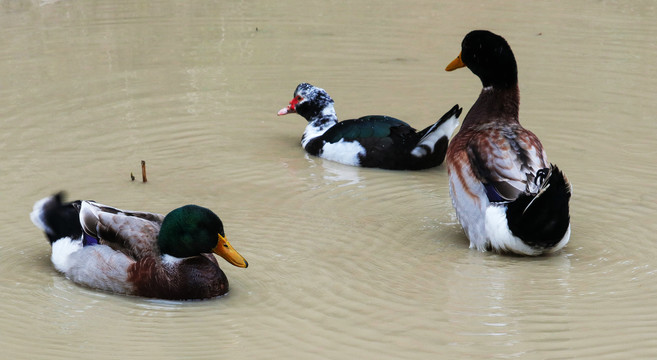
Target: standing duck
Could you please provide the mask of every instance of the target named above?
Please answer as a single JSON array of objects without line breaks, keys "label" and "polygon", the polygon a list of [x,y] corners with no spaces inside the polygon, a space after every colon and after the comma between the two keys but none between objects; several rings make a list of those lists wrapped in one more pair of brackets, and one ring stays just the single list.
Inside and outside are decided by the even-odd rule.
[{"label": "standing duck", "polygon": [[298,85],[288,106],[278,112],[278,116],[296,112],[308,121],[301,142],[303,148],[310,154],[348,165],[399,170],[418,170],[438,166],[443,162],[449,139],[458,124],[458,117],[462,110],[457,104],[434,124],[419,132],[403,121],[388,116],[371,115],[352,120],[338,121],[334,107],[334,102],[324,89],[305,83]]},{"label": "standing duck", "polygon": [[228,292],[228,281],[212,253],[216,253],[235,266],[246,268],[249,264],[226,240],[222,222],[211,210],[195,205],[188,205],[175,209],[165,216],[156,213],[126,211],[89,201],[62,202],[63,195],[59,193],[36,202],[30,217],[33,223],[44,231],[52,247],[51,259],[56,269],[73,281],[86,286],[111,292],[163,299],[200,299],[216,297]]},{"label": "standing duck", "polygon": [[554,252],[562,248],[568,243],[570,236],[569,200],[571,196],[571,186],[564,174],[554,165],[549,163],[544,148],[536,135],[522,127],[519,122],[519,93],[516,61],[510,47],[504,38],[488,31],[478,30],[465,35],[460,55],[445,68],[448,72],[465,66],[480,78],[484,88],[466,116],[459,131],[450,142],[447,152],[447,166],[450,182],[450,193],[457,216],[470,242],[470,247],[483,251],[509,252],[524,255],[537,255]]}]

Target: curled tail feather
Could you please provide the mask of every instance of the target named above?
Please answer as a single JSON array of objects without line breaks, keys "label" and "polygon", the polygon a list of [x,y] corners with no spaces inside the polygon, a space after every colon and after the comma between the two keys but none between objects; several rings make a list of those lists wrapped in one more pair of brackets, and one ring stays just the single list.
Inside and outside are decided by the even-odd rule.
[{"label": "curled tail feather", "polygon": [[32,222],[38,227],[44,231],[48,239],[51,244],[59,239],[67,237],[74,239],[80,238],[82,234],[82,228],[79,221],[79,211],[80,201],[76,201],[68,203],[63,203],[64,195],[63,191],[52,196],[47,197],[36,202],[30,215]]},{"label": "curled tail feather", "polygon": [[560,171],[556,165],[551,165],[550,168],[543,169],[542,182],[538,192],[534,194],[524,193],[508,205],[507,218],[509,228],[514,235],[520,238],[530,247],[547,249],[558,245],[561,247],[565,245],[570,227],[569,202],[571,195],[571,186],[565,175]]},{"label": "curled tail feather", "polygon": [[437,122],[421,131],[422,136],[415,147],[411,152],[412,155],[419,158],[425,156],[434,152],[438,142],[445,138],[445,146],[458,124],[458,118],[463,110],[457,104],[441,117]]}]

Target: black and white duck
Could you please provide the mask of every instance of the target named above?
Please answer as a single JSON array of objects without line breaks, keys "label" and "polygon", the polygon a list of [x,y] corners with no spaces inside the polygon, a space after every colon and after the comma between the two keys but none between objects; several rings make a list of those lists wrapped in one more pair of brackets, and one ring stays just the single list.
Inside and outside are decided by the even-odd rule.
[{"label": "black and white duck", "polygon": [[334,106],[334,102],[325,90],[307,83],[301,83],[297,87],[288,106],[278,112],[278,116],[296,112],[308,121],[301,142],[302,147],[310,154],[348,165],[399,170],[417,170],[439,166],[444,160],[449,139],[458,124],[458,117],[462,110],[458,105],[454,106],[435,123],[419,132],[405,122],[389,116],[377,115],[370,115],[351,120],[338,121]]}]

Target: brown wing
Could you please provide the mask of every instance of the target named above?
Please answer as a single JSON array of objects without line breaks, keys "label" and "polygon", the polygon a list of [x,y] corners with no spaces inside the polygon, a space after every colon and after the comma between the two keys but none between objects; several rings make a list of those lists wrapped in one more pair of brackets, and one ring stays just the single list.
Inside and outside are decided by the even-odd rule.
[{"label": "brown wing", "polygon": [[156,244],[157,238],[164,216],[159,214],[140,212],[125,211],[93,202],[83,201],[80,208],[80,220],[85,232],[112,247],[123,252],[137,260],[146,256],[160,256]]},{"label": "brown wing", "polygon": [[547,157],[539,140],[533,133],[518,125],[500,128],[490,126],[482,127],[472,136],[467,146],[467,152],[471,165],[479,179],[484,183],[490,201],[507,201],[514,200],[522,193],[526,191],[534,192],[533,177],[539,169],[548,167]]}]

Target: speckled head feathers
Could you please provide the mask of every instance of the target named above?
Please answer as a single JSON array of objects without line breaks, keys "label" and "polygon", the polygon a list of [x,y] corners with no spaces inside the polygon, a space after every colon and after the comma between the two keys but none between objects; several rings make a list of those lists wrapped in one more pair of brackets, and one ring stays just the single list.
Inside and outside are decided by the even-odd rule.
[{"label": "speckled head feathers", "polygon": [[293,101],[298,101],[295,105],[294,110],[308,121],[312,121],[312,119],[325,113],[327,109],[334,113],[333,108],[334,101],[333,100],[324,89],[312,85],[308,83],[300,83],[295,90]]}]

